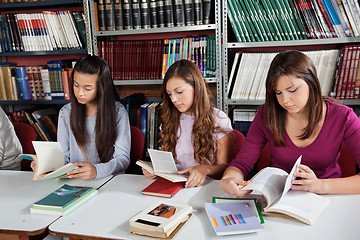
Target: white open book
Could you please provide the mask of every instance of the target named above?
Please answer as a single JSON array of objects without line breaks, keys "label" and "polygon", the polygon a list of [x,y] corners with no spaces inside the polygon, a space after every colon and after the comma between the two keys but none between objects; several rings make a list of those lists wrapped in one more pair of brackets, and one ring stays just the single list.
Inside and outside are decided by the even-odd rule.
[{"label": "white open book", "polygon": [[260,171],[251,179],[249,184],[241,189],[244,190],[254,190],[259,192],[265,197],[266,204],[263,210],[264,213],[271,212],[286,214],[310,225],[315,221],[330,203],[329,199],[314,193],[303,191],[299,191],[291,190],[292,184],[292,180],[294,180],[294,173],[299,171],[298,166],[301,161],[301,155],[295,163],[290,174],[281,169],[270,167],[265,168]]},{"label": "white open book", "polygon": [[187,177],[183,175],[180,175],[176,172],[178,171],[174,160],[171,152],[162,151],[150,149],[148,149],[148,150],[150,156],[151,162],[140,160],[139,160],[135,163],[140,166],[152,174],[162,177],[170,181],[175,182],[185,182],[187,179]]},{"label": "white open book", "polygon": [[62,178],[67,177],[67,172],[77,168],[79,168],[71,163],[64,165],[64,155],[61,146],[59,142],[34,141],[32,143],[35,149],[36,155],[30,154],[21,154],[19,157],[35,161],[35,167],[34,176],[33,180],[47,179],[58,178]]}]

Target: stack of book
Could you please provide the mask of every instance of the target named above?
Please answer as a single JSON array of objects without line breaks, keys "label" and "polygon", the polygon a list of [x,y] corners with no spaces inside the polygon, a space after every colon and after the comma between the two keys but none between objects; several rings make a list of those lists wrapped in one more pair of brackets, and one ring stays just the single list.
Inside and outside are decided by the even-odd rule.
[{"label": "stack of book", "polygon": [[86,47],[86,34],[83,13],[79,12],[72,12],[68,10],[62,11],[44,11],[40,13],[17,14],[11,13],[7,13],[5,16],[0,14],[0,26],[1,30],[0,39],[0,52],[31,51],[48,51],[68,49],[81,49]]},{"label": "stack of book", "polygon": [[97,17],[96,21],[98,30],[105,31],[137,29],[160,28],[164,27],[185,26],[208,24],[210,24],[211,15],[211,10],[213,1],[209,0],[185,0],[184,2],[181,0],[131,0],[133,1],[126,0],[122,1],[118,0],[111,1],[99,0],[95,6],[97,9]]},{"label": "stack of book", "polygon": [[[264,100],[266,91],[265,86],[266,77],[272,61],[274,57],[278,54],[277,52],[263,53],[243,53],[239,52],[235,54],[234,62],[229,78],[227,93],[228,98],[235,100]],[[317,70],[317,74],[322,90],[322,94],[328,97],[333,90],[334,78],[336,72],[339,56],[339,50],[335,49],[333,50],[306,51],[302,52],[307,55],[313,62]]]},{"label": "stack of book", "polygon": [[42,199],[34,203],[30,209],[31,213],[35,213],[55,215],[65,215],[76,209],[94,196],[98,191],[90,187],[72,186],[65,184],[55,191],[48,195]]},{"label": "stack of book", "polygon": [[130,219],[130,230],[132,234],[136,235],[159,238],[170,239],[175,235],[182,226],[188,219],[192,211],[192,207],[187,205],[166,201],[161,201],[151,206]]},{"label": "stack of book", "polygon": [[345,37],[354,37],[359,36],[360,30],[360,25],[359,2],[354,0],[337,0],[283,0],[277,1],[265,0],[261,1],[251,0],[238,1],[234,0],[227,0],[228,14],[231,25],[238,42],[271,41],[310,39]]}]

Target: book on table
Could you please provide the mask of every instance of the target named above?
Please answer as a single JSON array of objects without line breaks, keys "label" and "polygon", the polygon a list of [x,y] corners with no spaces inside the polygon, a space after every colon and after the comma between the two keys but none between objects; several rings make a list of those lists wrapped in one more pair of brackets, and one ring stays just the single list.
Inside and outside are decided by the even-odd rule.
[{"label": "book on table", "polygon": [[258,216],[252,210],[246,202],[240,202],[230,201],[228,202],[205,203],[205,209],[211,224],[217,236],[251,233],[256,232],[263,230],[263,226],[262,226]]},{"label": "book on table", "polygon": [[142,194],[146,195],[162,197],[170,198],[173,196],[184,187],[184,182],[172,182],[166,179],[159,177],[161,178],[158,178],[154,181],[148,186],[146,188],[142,190]]},{"label": "book on table", "polygon": [[324,210],[331,204],[329,199],[311,192],[292,190],[292,182],[295,178],[294,173],[299,171],[298,166],[300,164],[302,155],[300,156],[295,163],[290,173],[290,174],[281,169],[270,167],[265,168],[260,171],[251,179],[249,184],[242,188],[242,190],[255,190],[263,195],[265,205],[263,208],[263,213],[281,213],[290,216],[310,225],[314,223]]},{"label": "book on table", "polygon": [[61,143],[57,142],[32,141],[36,154],[37,155],[31,154],[20,154],[19,157],[30,160],[35,161],[35,167],[33,180],[38,180],[60,178],[67,178],[67,172],[79,168],[71,163],[64,165],[64,155],[60,144]]},{"label": "book on table", "polygon": [[51,193],[42,199],[34,203],[30,209],[31,213],[35,213],[55,215],[65,215],[76,209],[94,196],[97,192],[97,190],[91,187],[75,186],[65,184],[55,191]]},{"label": "book on table", "polygon": [[173,237],[188,219],[191,215],[192,207],[188,205],[176,203],[168,201],[159,201],[136,215],[130,219],[130,230],[132,234],[137,235],[159,238],[169,238]]},{"label": "book on table", "polygon": [[183,182],[187,181],[187,177],[183,175],[178,174],[177,171],[178,171],[172,154],[171,152],[155,150],[153,149],[148,149],[149,154],[150,156],[151,162],[140,160],[139,160],[135,163],[140,166],[152,174],[166,179],[173,182]]}]

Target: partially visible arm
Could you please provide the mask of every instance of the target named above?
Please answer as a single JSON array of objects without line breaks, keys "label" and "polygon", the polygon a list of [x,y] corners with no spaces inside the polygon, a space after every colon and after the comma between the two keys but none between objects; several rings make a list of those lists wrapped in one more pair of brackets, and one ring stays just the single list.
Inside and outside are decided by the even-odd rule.
[{"label": "partially visible arm", "polygon": [[64,155],[64,163],[66,164],[70,162],[70,137],[69,133],[70,127],[69,116],[70,112],[69,109],[69,105],[65,105],[59,112],[58,122],[57,137],[57,141],[60,142]]},{"label": "partially visible arm", "polygon": [[0,107],[0,165],[0,169],[5,170],[20,170],[20,163],[21,159],[16,156],[22,153],[22,147],[20,142],[16,134],[13,126],[4,111]]},{"label": "partially visible arm", "polygon": [[236,167],[228,167],[225,172],[222,179],[221,178],[220,184],[221,188],[232,197],[242,197],[249,193],[249,191],[246,191],[240,190],[239,185],[243,185],[244,186],[248,184],[248,182],[244,180],[244,176],[242,172]]},{"label": "partially visible arm", "polygon": [[318,179],[313,171],[307,166],[300,164],[299,167],[300,172],[294,175],[303,179],[299,180],[294,180],[292,184],[296,184],[291,189],[298,190],[303,190],[320,194],[360,194],[360,175],[356,175],[344,178],[320,179]]}]

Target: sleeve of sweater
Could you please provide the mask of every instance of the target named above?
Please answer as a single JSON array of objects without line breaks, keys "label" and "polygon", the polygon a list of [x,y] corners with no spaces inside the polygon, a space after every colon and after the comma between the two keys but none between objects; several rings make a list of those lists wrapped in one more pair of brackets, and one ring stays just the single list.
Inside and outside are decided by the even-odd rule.
[{"label": "sleeve of sweater", "polygon": [[123,173],[128,167],[130,163],[130,150],[131,144],[130,127],[128,115],[126,110],[123,105],[117,102],[117,131],[118,135],[114,145],[114,149],[113,158],[109,162],[105,163],[99,163],[94,165],[97,170],[97,174],[96,178],[101,178],[112,174],[116,174]]},{"label": "sleeve of sweater", "polygon": [[360,120],[358,116],[354,113],[352,109],[349,109],[349,111],[347,117],[346,125],[345,127],[344,140],[348,146],[352,154],[352,155],[356,161],[357,165],[360,166]]},{"label": "sleeve of sweater", "polygon": [[22,153],[22,147],[20,142],[15,132],[14,128],[12,124],[2,109],[0,107],[0,169],[5,170],[20,170],[20,164],[21,158],[18,158],[18,155]]},{"label": "sleeve of sweater", "polygon": [[57,141],[60,142],[64,155],[64,160],[65,164],[69,163],[70,161],[70,135],[69,131],[71,131],[69,118],[70,114],[70,109],[68,104],[61,108],[59,112],[58,122]]}]

